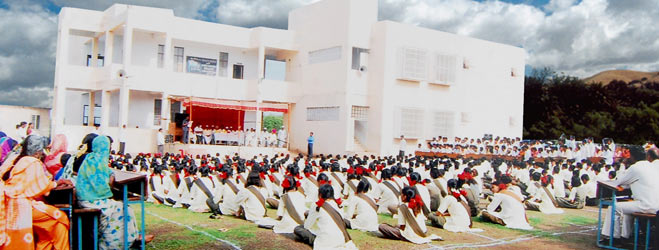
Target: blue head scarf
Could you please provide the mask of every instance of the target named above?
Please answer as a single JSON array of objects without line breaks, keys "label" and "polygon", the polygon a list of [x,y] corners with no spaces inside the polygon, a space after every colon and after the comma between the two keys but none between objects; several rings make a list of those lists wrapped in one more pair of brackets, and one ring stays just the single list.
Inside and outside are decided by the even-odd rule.
[{"label": "blue head scarf", "polygon": [[107,136],[97,136],[92,143],[92,152],[87,154],[78,172],[78,175],[76,183],[76,193],[79,200],[87,201],[91,201],[109,198],[112,197],[112,194],[109,181],[112,172],[108,165],[110,152],[110,142]]}]

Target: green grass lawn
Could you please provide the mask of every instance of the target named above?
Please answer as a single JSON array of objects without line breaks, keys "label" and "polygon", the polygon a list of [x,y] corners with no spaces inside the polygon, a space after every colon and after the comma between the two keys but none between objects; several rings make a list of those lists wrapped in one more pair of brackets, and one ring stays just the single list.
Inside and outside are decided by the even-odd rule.
[{"label": "green grass lawn", "polygon": [[[580,210],[566,210],[564,214],[556,215],[545,215],[538,212],[527,211],[528,218],[534,229],[529,231],[509,229],[502,226],[483,222],[478,218],[474,218],[474,228],[481,228],[485,232],[477,233],[451,233],[442,229],[428,226],[430,232],[442,236],[445,241],[437,241],[424,245],[417,245],[407,242],[390,240],[378,238],[370,234],[356,230],[348,230],[355,244],[361,249],[424,249],[436,247],[467,249],[489,244],[499,244],[489,247],[499,249],[527,249],[539,246],[546,246],[552,249],[595,249],[595,233],[592,229],[597,222],[597,213]],[[146,228],[147,234],[153,234],[157,237],[148,245],[146,249],[231,249],[231,245],[221,241],[226,241],[243,249],[310,249],[310,247],[296,241],[292,235],[278,235],[269,230],[259,228],[253,223],[230,216],[224,216],[220,219],[209,219],[209,213],[197,213],[181,208],[173,208],[162,205],[146,203]],[[379,215],[379,223],[388,223],[394,225],[398,222],[389,215]],[[268,215],[274,219],[276,210],[268,209]],[[518,242],[507,242],[521,240]]]}]

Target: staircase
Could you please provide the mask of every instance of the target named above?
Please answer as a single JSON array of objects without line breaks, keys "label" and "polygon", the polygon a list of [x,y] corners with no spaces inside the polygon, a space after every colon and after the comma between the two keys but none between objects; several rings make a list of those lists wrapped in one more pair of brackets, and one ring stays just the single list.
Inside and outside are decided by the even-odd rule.
[{"label": "staircase", "polygon": [[353,147],[353,148],[352,152],[355,153],[359,155],[369,155],[365,148],[364,147],[357,139],[358,138],[354,138]]}]

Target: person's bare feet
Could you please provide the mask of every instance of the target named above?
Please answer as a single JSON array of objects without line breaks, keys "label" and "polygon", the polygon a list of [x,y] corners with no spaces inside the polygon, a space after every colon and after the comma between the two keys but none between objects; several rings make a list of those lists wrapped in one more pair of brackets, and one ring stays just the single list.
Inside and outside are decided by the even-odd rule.
[{"label": "person's bare feet", "polygon": [[[145,243],[147,243],[151,242],[154,238],[156,236],[152,235],[147,235],[144,237]],[[142,235],[140,235],[136,241],[141,243],[142,237]]]}]

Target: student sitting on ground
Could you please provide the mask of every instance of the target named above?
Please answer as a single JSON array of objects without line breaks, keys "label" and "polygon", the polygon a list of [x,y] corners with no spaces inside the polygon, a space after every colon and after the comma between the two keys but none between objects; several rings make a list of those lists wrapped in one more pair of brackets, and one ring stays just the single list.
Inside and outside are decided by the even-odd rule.
[{"label": "student sitting on ground", "polygon": [[414,188],[408,186],[408,187],[403,188],[401,196],[403,203],[398,206],[398,228],[387,224],[379,224],[379,231],[383,236],[385,238],[397,240],[406,240],[416,244],[422,244],[429,243],[431,240],[442,239],[438,236],[433,234],[428,236],[428,230],[425,223],[426,218],[422,211],[423,201]]},{"label": "student sitting on ground", "polygon": [[565,208],[577,209],[581,209],[585,206],[586,202],[586,189],[583,185],[582,187],[580,179],[578,176],[573,176],[571,180],[570,190],[570,194],[568,198],[560,197],[556,199],[560,207]]},{"label": "student sitting on ground", "polygon": [[378,198],[378,213],[389,214],[396,214],[400,203],[400,190],[397,185],[392,179],[392,171],[389,169],[384,169],[381,173],[381,181],[379,184],[378,192],[376,198]]},{"label": "student sitting on ground", "polygon": [[268,218],[266,212],[267,212],[265,198],[267,194],[265,188],[262,187],[260,177],[258,172],[250,172],[247,178],[247,182],[245,184],[245,188],[239,191],[234,202],[238,204],[239,208],[235,215],[238,217],[244,218],[249,221],[254,222],[260,225],[274,225],[275,223],[272,219]]},{"label": "student sitting on ground", "polygon": [[560,206],[555,198],[553,193],[549,186],[551,184],[552,178],[551,176],[542,177],[540,183],[533,183],[538,187],[533,195],[534,199],[535,200],[527,201],[526,205],[527,209],[541,212],[545,214],[562,214],[563,210],[556,207]]},{"label": "student sitting on ground", "polygon": [[357,249],[347,231],[342,212],[334,198],[334,191],[331,185],[326,184],[319,186],[318,197],[318,201],[313,205],[303,226],[297,226],[294,230],[295,235],[302,241],[307,244],[313,246],[314,249]]},{"label": "student sitting on ground", "polygon": [[286,176],[281,185],[283,189],[283,193],[281,196],[281,201],[277,211],[278,221],[274,226],[273,231],[276,233],[293,233],[295,228],[300,225],[304,224],[304,220],[307,209],[305,205],[305,196],[301,193],[297,191],[301,183],[292,176]]},{"label": "student sitting on ground", "polygon": [[346,210],[346,214],[348,218],[350,228],[363,231],[378,231],[378,218],[377,211],[378,207],[372,197],[368,196],[367,194],[371,186],[367,179],[363,178],[357,185],[357,190],[352,197],[348,200],[348,204]]},{"label": "student sitting on ground", "polygon": [[[496,183],[491,186],[491,190],[493,193],[493,197],[492,201],[488,206],[486,210],[482,212],[482,218],[483,220],[506,226],[506,227],[511,228],[527,230],[533,229],[529,224],[526,215],[524,206],[520,197],[512,192],[506,189],[506,185],[501,183]],[[495,211],[500,207],[500,213]]]},{"label": "student sitting on ground", "polygon": [[481,230],[471,229],[472,225],[470,210],[465,197],[459,192],[458,185],[458,180],[452,179],[447,182],[449,195],[447,195],[437,210],[436,214],[431,214],[429,217],[433,226],[446,229],[447,231],[456,232],[483,231]]}]

